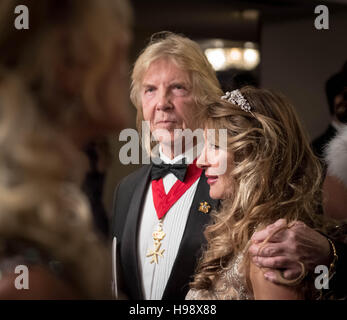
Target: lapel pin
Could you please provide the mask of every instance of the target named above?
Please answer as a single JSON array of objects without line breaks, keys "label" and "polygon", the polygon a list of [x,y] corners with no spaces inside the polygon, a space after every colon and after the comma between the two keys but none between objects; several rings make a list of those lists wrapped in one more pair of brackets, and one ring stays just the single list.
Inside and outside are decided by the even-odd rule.
[{"label": "lapel pin", "polygon": [[210,211],[208,210],[212,207],[205,201],[200,203],[199,211],[206,214]]}]

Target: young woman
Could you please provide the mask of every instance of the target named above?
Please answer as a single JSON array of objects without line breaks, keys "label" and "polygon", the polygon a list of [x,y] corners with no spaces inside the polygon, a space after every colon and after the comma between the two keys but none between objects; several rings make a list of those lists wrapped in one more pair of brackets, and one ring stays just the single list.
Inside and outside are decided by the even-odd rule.
[{"label": "young woman", "polygon": [[[204,169],[210,188],[210,197],[222,200],[220,211],[214,213],[214,223],[206,228],[205,235],[208,241],[207,247],[198,265],[196,274],[186,299],[298,299],[319,297],[320,292],[314,288],[314,279],[306,275],[304,264],[297,260],[302,272],[299,277],[291,281],[286,280],[278,271],[277,276],[281,284],[277,285],[265,280],[264,274],[268,269],[262,269],[250,261],[247,250],[254,232],[260,230],[282,218],[283,228],[290,228],[292,222],[300,220],[310,227],[325,231],[321,215],[317,215],[320,203],[321,169],[318,161],[311,151],[309,144],[293,108],[285,98],[271,91],[247,87],[229,93],[221,99],[208,106],[204,115],[206,125],[205,136],[205,146],[196,164]],[[218,145],[219,138],[207,129],[227,129],[226,149]],[[265,249],[267,238],[260,250]],[[273,234],[270,238],[277,236]]]}]

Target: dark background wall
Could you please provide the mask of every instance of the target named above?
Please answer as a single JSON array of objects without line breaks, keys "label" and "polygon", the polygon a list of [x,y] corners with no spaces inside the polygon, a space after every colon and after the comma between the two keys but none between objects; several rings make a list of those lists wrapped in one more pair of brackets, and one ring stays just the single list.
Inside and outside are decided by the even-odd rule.
[{"label": "dark background wall", "polygon": [[262,51],[261,82],[263,87],[270,87],[281,91],[291,99],[311,138],[317,137],[329,123],[330,118],[324,86],[326,81],[332,74],[340,69],[347,58],[347,42],[343,39],[347,39],[347,17],[345,12],[337,12],[330,15],[330,29],[317,31],[313,25],[313,19],[310,17],[294,20],[264,24],[262,30]]}]

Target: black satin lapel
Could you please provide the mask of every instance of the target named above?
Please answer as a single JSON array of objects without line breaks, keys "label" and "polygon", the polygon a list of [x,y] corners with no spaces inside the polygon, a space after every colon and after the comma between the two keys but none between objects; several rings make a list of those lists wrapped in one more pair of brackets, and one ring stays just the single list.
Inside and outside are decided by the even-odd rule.
[{"label": "black satin lapel", "polygon": [[[183,300],[185,297],[189,289],[189,283],[192,279],[196,267],[196,263],[200,257],[202,252],[202,247],[206,242],[203,232],[206,226],[210,221],[210,213],[220,202],[209,197],[209,187],[206,181],[207,180],[204,173],[202,173],[192,204],[180,246],[167,284],[162,299],[167,300]],[[209,213],[204,213],[199,211],[200,203],[206,201],[211,207]]]},{"label": "black satin lapel", "polygon": [[121,257],[125,284],[131,294],[132,299],[141,300],[143,299],[143,292],[141,282],[137,250],[138,246],[137,242],[139,219],[142,211],[142,207],[147,188],[147,186],[150,175],[152,165],[149,165],[143,176],[139,179],[137,185],[134,185],[133,194],[126,221],[124,228],[121,249]]}]

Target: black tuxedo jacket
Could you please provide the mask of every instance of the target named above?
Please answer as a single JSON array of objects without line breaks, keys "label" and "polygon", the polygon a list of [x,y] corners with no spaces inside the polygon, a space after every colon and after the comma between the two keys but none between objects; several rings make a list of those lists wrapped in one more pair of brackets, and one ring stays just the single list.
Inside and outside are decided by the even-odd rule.
[{"label": "black tuxedo jacket", "polygon": [[[140,300],[144,299],[142,284],[140,274],[138,256],[138,228],[145,196],[150,182],[150,176],[152,164],[145,165],[133,173],[123,179],[115,190],[113,208],[112,237],[117,236],[117,248],[120,272],[121,288],[130,299]],[[210,221],[209,213],[214,208],[218,205],[218,201],[210,198],[209,193],[209,188],[204,173],[202,173],[190,210],[183,236],[181,242],[171,273],[164,291],[162,299],[167,300],[183,300],[189,289],[189,283],[192,279],[195,269],[197,261],[201,255],[202,251],[202,247],[206,242],[203,232],[206,226]],[[212,206],[208,214],[198,211],[201,202],[205,201]]]}]

